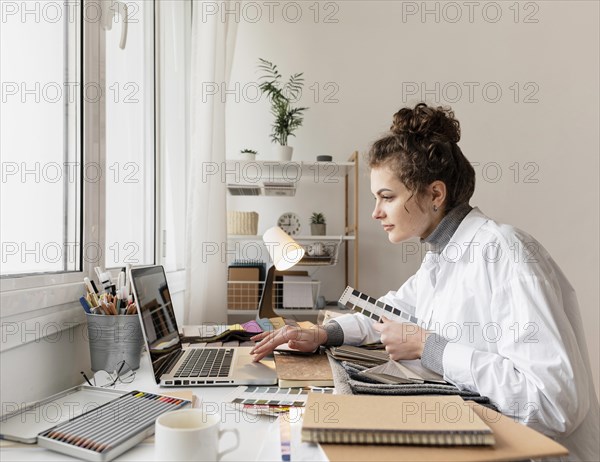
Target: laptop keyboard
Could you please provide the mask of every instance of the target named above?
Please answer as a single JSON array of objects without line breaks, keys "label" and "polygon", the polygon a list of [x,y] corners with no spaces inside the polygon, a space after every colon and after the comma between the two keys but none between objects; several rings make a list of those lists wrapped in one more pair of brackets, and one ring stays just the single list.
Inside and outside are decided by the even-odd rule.
[{"label": "laptop keyboard", "polygon": [[231,348],[215,348],[207,349],[197,348],[190,351],[183,363],[175,374],[175,377],[228,377],[231,366],[234,350]]}]

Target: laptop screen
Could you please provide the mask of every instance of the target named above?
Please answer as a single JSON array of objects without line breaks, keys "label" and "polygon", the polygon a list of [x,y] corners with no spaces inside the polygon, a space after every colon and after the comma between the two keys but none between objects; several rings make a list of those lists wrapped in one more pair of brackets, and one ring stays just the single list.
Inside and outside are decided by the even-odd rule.
[{"label": "laptop screen", "polygon": [[153,266],[151,267],[135,268],[131,269],[131,279],[142,324],[155,375],[158,373],[167,356],[177,350],[181,349],[181,344],[174,312],[163,266]]}]

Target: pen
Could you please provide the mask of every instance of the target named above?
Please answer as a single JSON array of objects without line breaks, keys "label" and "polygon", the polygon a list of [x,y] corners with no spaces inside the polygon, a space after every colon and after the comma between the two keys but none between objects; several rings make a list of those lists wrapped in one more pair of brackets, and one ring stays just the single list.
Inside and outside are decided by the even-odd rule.
[{"label": "pen", "polygon": [[126,279],[126,269],[127,268],[123,267],[120,272],[118,276],[117,283],[118,290],[121,291],[123,290],[125,285]]},{"label": "pen", "polygon": [[91,313],[90,308],[90,306],[86,298],[82,296],[79,300],[85,312],[89,314]]},{"label": "pen", "polygon": [[131,293],[131,264],[127,262],[126,266],[125,281],[125,291],[124,298],[128,297]]},{"label": "pen", "polygon": [[94,292],[93,281],[86,277],[84,279],[85,286],[88,293],[88,301],[91,306],[94,307],[98,306],[98,300],[95,290]]},{"label": "pen", "polygon": [[92,281],[87,277],[84,277],[84,283],[89,293],[93,294],[97,293],[97,289],[96,291]]}]

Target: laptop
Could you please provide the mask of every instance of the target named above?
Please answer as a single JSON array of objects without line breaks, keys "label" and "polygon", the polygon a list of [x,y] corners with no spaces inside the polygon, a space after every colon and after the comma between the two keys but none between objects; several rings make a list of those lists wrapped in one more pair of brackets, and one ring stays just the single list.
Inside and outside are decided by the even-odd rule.
[{"label": "laptop", "polygon": [[242,385],[273,385],[277,383],[277,377],[273,360],[252,361],[251,347],[194,347],[184,348],[181,341],[168,286],[163,267],[158,265],[130,269],[130,279],[145,341],[147,346],[156,383],[163,387],[225,386]]}]

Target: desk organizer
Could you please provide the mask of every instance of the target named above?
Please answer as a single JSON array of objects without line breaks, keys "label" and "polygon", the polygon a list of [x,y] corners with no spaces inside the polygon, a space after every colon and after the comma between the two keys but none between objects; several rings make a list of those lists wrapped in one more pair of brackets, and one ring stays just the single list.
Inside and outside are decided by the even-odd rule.
[{"label": "desk organizer", "polygon": [[86,314],[91,363],[91,371],[105,370],[111,372],[115,370],[120,361],[125,361],[131,369],[135,370],[139,368],[142,348],[144,344],[144,340],[138,315],[110,315]]},{"label": "desk organizer", "polygon": [[[0,438],[27,443],[38,443],[39,446],[86,461],[99,462],[109,461],[138,444],[154,432],[156,418],[162,414],[189,405],[191,401],[139,391],[125,392],[94,387],[80,386],[66,391],[2,417]],[[61,409],[65,411],[57,413],[61,416],[58,424],[53,420],[36,418],[36,409],[43,415],[50,415],[43,409]]]}]

